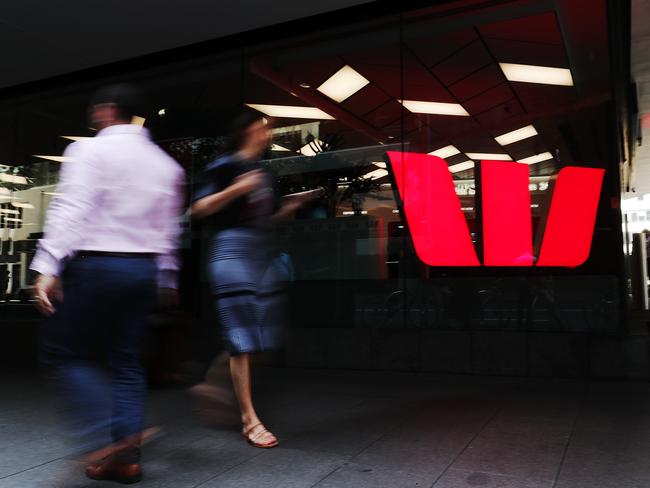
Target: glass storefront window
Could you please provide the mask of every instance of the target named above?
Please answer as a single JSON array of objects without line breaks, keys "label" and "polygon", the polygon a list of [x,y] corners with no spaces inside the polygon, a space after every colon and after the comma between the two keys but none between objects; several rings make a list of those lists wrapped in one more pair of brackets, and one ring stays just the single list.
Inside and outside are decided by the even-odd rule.
[{"label": "glass storefront window", "polygon": [[[245,108],[266,114],[273,125],[273,140],[263,164],[273,173],[281,195],[322,188],[323,196],[277,227],[278,243],[291,258],[295,273],[293,325],[302,328],[489,330],[619,330],[617,272],[611,258],[623,245],[611,237],[621,224],[616,210],[609,206],[610,198],[618,196],[606,97],[608,70],[605,61],[585,75],[569,60],[582,59],[562,34],[563,17],[541,7],[533,12],[500,6],[475,12],[470,9],[445,13],[438,7],[333,26],[276,39],[254,39],[237,50],[184,60],[123,75],[121,79],[140,85],[148,98],[141,122],[150,129],[156,141],[184,167],[188,176],[188,198],[204,166],[226,150],[228,120]],[[6,300],[26,300],[31,276],[26,269],[42,230],[46,209],[55,191],[63,149],[76,138],[94,136],[85,119],[87,100],[95,87],[114,80],[99,79],[57,92],[39,94],[0,109],[0,124],[7,143],[0,146],[0,272],[11,275],[4,286]],[[482,266],[485,235],[480,165],[494,159],[523,163],[527,167],[530,201],[531,263],[539,256],[558,172],[568,166],[606,169],[590,256],[585,264],[573,269],[526,266]],[[429,202],[432,196],[421,190],[406,164],[398,167],[388,154],[411,153],[435,156],[447,166],[471,250],[477,258],[471,266],[428,266],[418,251],[404,207],[410,197]],[[187,217],[182,249],[187,270],[183,283],[186,307],[205,319],[209,311],[200,260],[205,232]],[[570,85],[514,80],[507,69],[513,65],[556,67],[573,76]]]}]

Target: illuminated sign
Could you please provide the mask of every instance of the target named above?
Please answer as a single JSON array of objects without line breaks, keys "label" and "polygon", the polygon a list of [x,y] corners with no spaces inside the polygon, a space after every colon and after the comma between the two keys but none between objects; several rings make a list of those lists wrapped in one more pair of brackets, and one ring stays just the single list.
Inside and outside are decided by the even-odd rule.
[{"label": "illuminated sign", "polygon": [[[604,170],[595,168],[564,167],[557,176],[538,258],[535,263],[531,212],[529,166],[515,162],[483,161],[481,165],[481,195],[483,223],[483,266],[557,266],[574,267],[583,264],[589,256]],[[452,176],[445,161],[435,156],[415,153],[387,152],[389,157],[416,251],[422,261],[431,266],[481,266],[475,251]]]}]

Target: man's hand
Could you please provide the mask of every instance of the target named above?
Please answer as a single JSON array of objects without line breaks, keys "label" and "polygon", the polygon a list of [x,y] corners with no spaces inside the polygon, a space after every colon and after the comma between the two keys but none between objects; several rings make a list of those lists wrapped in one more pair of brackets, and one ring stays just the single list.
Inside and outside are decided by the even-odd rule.
[{"label": "man's hand", "polygon": [[42,314],[46,316],[51,316],[56,310],[53,304],[53,302],[63,303],[63,294],[60,279],[56,276],[39,275],[34,286],[34,292],[37,303],[37,307]]}]

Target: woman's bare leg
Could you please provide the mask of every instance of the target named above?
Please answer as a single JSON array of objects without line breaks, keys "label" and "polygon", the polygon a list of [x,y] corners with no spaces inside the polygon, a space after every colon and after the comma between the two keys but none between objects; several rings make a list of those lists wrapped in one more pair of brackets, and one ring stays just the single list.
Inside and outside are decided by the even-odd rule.
[{"label": "woman's bare leg", "polygon": [[251,362],[250,354],[246,353],[241,354],[230,357],[230,370],[236,397],[240,406],[241,418],[244,433],[250,433],[249,438],[251,438],[256,442],[263,444],[278,442],[270,432],[266,431],[255,411],[252,398],[252,387],[250,362]]}]

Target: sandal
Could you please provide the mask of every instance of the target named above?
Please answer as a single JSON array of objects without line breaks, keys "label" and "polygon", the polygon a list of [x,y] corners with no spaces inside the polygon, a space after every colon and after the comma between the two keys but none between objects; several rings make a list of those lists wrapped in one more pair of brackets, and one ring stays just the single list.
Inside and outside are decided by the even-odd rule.
[{"label": "sandal", "polygon": [[[248,443],[254,447],[266,449],[275,447],[280,443],[273,434],[264,427],[262,423],[258,423],[249,428],[249,429],[242,432],[243,437],[247,440]],[[269,435],[273,437],[273,441],[263,442],[259,442],[260,438],[266,435]]]}]

